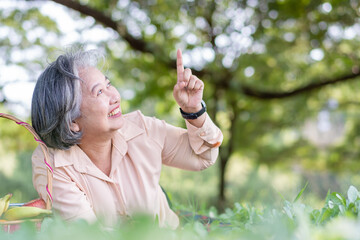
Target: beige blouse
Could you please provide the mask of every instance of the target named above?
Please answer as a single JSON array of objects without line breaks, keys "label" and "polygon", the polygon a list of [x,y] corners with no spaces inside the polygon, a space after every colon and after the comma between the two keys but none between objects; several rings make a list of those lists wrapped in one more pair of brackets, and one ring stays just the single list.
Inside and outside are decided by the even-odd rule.
[{"label": "beige blouse", "polygon": [[[159,183],[162,164],[188,170],[196,171],[204,169],[214,164],[218,155],[218,149],[223,139],[223,135],[207,114],[205,122],[201,128],[197,128],[186,121],[187,130],[170,125],[153,117],[146,117],[139,111],[137,111],[124,115],[125,125],[116,133],[112,143],[112,167],[109,177],[98,169],[83,151],[76,145],[67,150],[61,150],[49,149],[50,157],[49,161],[54,171],[53,176],[53,208],[66,220],[84,219],[90,222],[97,220],[102,221],[105,226],[111,226],[125,216],[131,216],[137,213],[146,213],[158,218],[160,226],[175,228],[180,224],[177,216],[170,208]],[[33,177],[34,186],[41,198],[46,199],[46,168],[42,151],[39,146],[32,155]]]}]

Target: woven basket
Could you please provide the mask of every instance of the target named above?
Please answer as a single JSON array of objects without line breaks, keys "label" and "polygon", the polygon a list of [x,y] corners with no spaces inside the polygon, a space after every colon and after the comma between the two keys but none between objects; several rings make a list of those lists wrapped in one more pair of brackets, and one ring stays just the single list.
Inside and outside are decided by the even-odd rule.
[{"label": "woven basket", "polygon": [[[0,118],[3,118],[11,120],[15,122],[15,123],[24,127],[33,135],[35,141],[39,143],[42,151],[44,155],[44,163],[47,167],[47,183],[46,188],[47,194],[46,205],[46,209],[50,210],[52,206],[52,180],[53,170],[49,164],[48,165],[49,156],[48,149],[44,142],[40,140],[40,138],[32,127],[32,126],[27,123],[22,121],[11,115],[3,113],[0,113]],[[12,232],[16,230],[21,226],[19,225],[25,221],[29,221],[34,222],[35,226],[39,229],[41,225],[42,219],[27,219],[25,220],[8,221],[2,220],[0,221],[0,225],[3,229],[4,231],[8,232]]]}]

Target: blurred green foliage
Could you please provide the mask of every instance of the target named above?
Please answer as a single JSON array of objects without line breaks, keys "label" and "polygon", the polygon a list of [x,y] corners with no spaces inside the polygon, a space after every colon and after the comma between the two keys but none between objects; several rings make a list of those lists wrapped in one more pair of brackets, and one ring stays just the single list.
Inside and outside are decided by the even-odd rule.
[{"label": "blurred green foliage", "polygon": [[[136,239],[243,239],[260,240],[269,239],[286,240],[290,239],[329,240],[358,239],[359,234],[360,194],[354,186],[349,187],[346,195],[336,192],[329,192],[321,209],[315,209],[310,205],[302,204],[302,193],[307,190],[305,186],[293,201],[283,200],[281,206],[274,208],[255,208],[249,204],[245,205],[237,203],[223,213],[219,214],[215,208],[205,209],[202,213],[210,217],[207,221],[197,220],[191,216],[181,217],[181,225],[175,230],[157,227],[156,220],[144,215],[134,216],[130,219],[120,222],[113,228],[103,228],[99,222],[90,225],[84,221],[65,222],[56,215],[50,218],[46,218],[43,222],[40,230],[36,230],[32,222],[24,222],[19,229],[12,233],[7,233],[5,228],[0,229],[0,239],[25,239],[29,240],[74,238],[91,240],[92,239],[125,239],[129,240]],[[179,211],[184,210],[179,207]]]}]

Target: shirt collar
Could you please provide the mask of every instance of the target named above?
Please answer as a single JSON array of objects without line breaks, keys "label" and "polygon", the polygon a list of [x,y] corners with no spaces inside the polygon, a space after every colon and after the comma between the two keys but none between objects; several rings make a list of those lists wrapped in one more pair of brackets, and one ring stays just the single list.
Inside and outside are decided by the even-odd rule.
[{"label": "shirt collar", "polygon": [[[128,117],[125,114],[124,119],[124,126],[121,128],[120,128],[118,132],[122,135],[126,142],[141,134],[145,132],[144,128],[142,128],[133,122],[126,118]],[[131,115],[136,116],[140,113],[138,111],[134,113],[136,114],[129,114],[129,116]]]},{"label": "shirt collar", "polygon": [[[55,167],[61,167],[71,165],[79,172],[86,173],[105,180],[109,181],[110,179],[95,166],[88,157],[81,149],[78,145],[76,145],[67,150],[59,150],[55,151],[54,156],[54,163]],[[112,173],[116,166],[120,163],[127,152],[128,148],[128,142],[134,138],[144,133],[146,131],[134,123],[130,121],[125,117],[123,127],[116,132],[113,139],[112,158]]]}]

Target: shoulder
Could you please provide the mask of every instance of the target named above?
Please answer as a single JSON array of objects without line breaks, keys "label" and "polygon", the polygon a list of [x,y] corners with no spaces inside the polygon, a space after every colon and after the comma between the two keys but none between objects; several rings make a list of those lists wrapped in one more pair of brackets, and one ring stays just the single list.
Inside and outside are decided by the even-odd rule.
[{"label": "shoulder", "polygon": [[124,118],[128,121],[136,125],[141,128],[145,129],[146,130],[150,130],[154,128],[163,127],[165,126],[165,121],[155,118],[157,117],[152,117],[146,116],[139,110],[137,110],[126,114],[124,114]]},{"label": "shoulder", "polygon": [[140,110],[135,110],[137,111],[130,112],[123,115],[124,119],[126,119],[128,121],[135,123],[141,122],[141,120],[145,117],[141,112]]},{"label": "shoulder", "polygon": [[[45,161],[53,168],[54,166],[54,149],[50,148],[44,149],[39,145],[38,145],[32,154],[32,162],[33,166],[45,166],[44,160]],[[47,159],[45,159],[45,155],[44,150],[47,150]]]},{"label": "shoulder", "polygon": [[49,164],[51,168],[56,169],[59,167],[63,167],[65,166],[72,165],[78,161],[77,159],[81,158],[82,156],[82,152],[79,147],[75,145],[70,148],[66,150],[50,148],[47,148],[48,156],[47,160],[46,158],[45,160],[45,154],[43,150],[39,145],[34,151],[32,155],[32,162],[33,166],[41,166],[45,167],[47,163],[48,164]]},{"label": "shoulder", "polygon": [[124,134],[126,137],[126,133],[133,132],[137,130],[135,129],[141,129],[142,132],[146,134],[146,136],[158,143],[160,145],[162,145],[166,136],[166,127],[167,125],[164,120],[157,119],[156,117],[152,117],[146,116],[139,110],[132,112],[125,115],[124,116],[127,122],[127,128],[131,128],[134,130],[123,129]]}]

